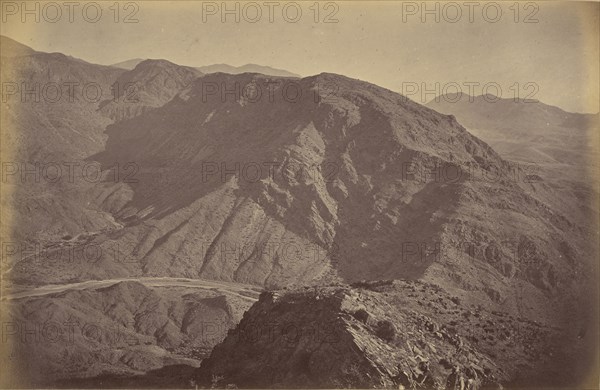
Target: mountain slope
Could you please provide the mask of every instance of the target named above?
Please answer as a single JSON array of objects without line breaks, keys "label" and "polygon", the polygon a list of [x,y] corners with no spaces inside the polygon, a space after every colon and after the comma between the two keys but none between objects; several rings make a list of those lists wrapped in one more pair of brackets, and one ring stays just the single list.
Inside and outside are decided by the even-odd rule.
[{"label": "mountain slope", "polygon": [[104,138],[103,130],[111,122],[96,112],[100,101],[110,98],[111,94],[110,86],[123,71],[118,69],[92,64],[57,53],[34,52],[24,56],[2,57],[2,81],[15,86],[14,93],[7,94],[6,102],[3,103],[3,119],[8,127],[12,124],[27,131],[7,135],[5,147],[19,155],[34,159],[53,158],[65,156],[72,157],[83,157],[102,150]]},{"label": "mountain slope", "polygon": [[[11,210],[2,217],[2,235],[5,242],[38,244],[53,243],[67,235],[74,236],[82,232],[97,231],[115,226],[113,218],[95,202],[95,196],[89,196],[98,188],[101,194],[111,183],[106,183],[106,175],[99,174],[100,164],[83,161],[87,157],[104,149],[105,128],[112,122],[98,111],[99,102],[111,96],[110,86],[123,71],[119,69],[93,64],[58,53],[46,53],[27,50],[25,56],[20,45],[5,46],[3,42],[0,69],[0,77],[6,89],[5,99],[0,106],[0,119],[3,161],[10,166],[9,174],[3,177],[2,190],[3,210]],[[122,193],[118,188],[113,188],[108,192],[114,195],[113,199],[118,199]],[[121,183],[113,183],[119,188]]]},{"label": "mountain slope", "polygon": [[[121,282],[105,288],[67,291],[40,297],[24,298],[2,303],[4,324],[11,324],[4,335],[5,357],[10,356],[10,364],[4,368],[30,372],[17,377],[30,382],[20,384],[27,386],[47,386],[54,381],[95,377],[99,375],[133,375],[175,364],[196,366],[240,319],[242,314],[251,304],[246,300],[205,290],[198,290],[181,287],[162,288],[158,287],[147,287],[137,282]],[[23,340],[24,329],[33,330]]]},{"label": "mountain slope", "polygon": [[[487,142],[504,158],[511,161],[511,165],[536,178],[538,183],[529,194],[548,206],[553,211],[566,216],[580,226],[593,227],[596,223],[595,217],[599,213],[597,180],[599,173],[597,163],[600,153],[600,136],[597,130],[600,124],[600,114],[588,114],[570,113],[556,107],[532,100],[500,99],[494,96],[475,96],[450,94],[440,96],[427,104],[427,106],[445,114],[453,114],[473,134]],[[598,239],[590,239],[591,244]]]},{"label": "mountain slope", "polygon": [[[121,69],[93,64],[58,53],[37,52],[3,36],[3,42],[0,77],[5,86],[11,86],[1,107],[2,143],[2,154],[12,169],[3,182],[3,204],[14,211],[10,225],[8,218],[3,218],[3,230],[7,241],[45,246],[54,244],[63,237],[72,237],[113,229],[119,226],[110,214],[115,206],[120,208],[130,195],[126,182],[134,179],[137,169],[135,163],[123,165],[110,164],[104,172],[99,172],[101,165],[87,158],[103,150],[106,139],[105,128],[115,120],[137,115],[150,108],[163,104],[201,73],[192,68],[180,67],[166,61],[146,61],[135,71],[127,72]],[[35,209],[35,219],[28,216]]]},{"label": "mountain slope", "polygon": [[34,54],[35,50],[12,39],[6,36],[0,35],[0,56],[7,57],[14,57],[27,55]]}]

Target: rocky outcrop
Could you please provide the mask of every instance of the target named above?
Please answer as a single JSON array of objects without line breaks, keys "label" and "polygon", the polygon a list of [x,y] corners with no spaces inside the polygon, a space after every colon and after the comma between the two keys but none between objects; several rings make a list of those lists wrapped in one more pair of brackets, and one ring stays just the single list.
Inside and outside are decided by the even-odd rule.
[{"label": "rocky outcrop", "polygon": [[[263,293],[257,303],[246,313],[237,327],[229,332],[225,340],[214,348],[209,358],[203,361],[194,380],[203,387],[273,388],[380,388],[435,389],[466,389],[501,388],[503,383],[511,381],[517,373],[526,375],[529,367],[543,365],[555,334],[554,329],[500,312],[490,312],[479,306],[461,303],[459,299],[446,293],[437,286],[419,282],[385,281],[360,283],[353,287],[337,286]],[[528,344],[529,349],[519,349],[522,343]]]}]

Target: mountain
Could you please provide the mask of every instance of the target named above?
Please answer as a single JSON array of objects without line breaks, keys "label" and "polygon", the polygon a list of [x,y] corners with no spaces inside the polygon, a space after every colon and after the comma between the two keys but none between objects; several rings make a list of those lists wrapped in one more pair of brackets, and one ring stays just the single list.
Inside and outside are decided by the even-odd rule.
[{"label": "mountain", "polygon": [[[15,329],[51,329],[52,334],[38,333],[22,342],[19,336],[11,337],[8,327],[1,357],[6,367],[1,382],[4,387],[42,387],[51,385],[70,386],[75,377],[90,378],[131,377],[172,365],[195,367],[239,320],[252,301],[227,294],[185,286],[161,287],[146,286],[136,282],[125,282],[102,288],[69,289],[64,292],[6,300],[6,295],[30,288],[28,278],[20,280],[5,277],[14,265],[34,257],[50,266],[55,261],[76,262],[85,267],[100,247],[95,240],[101,232],[113,232],[121,227],[111,214],[129,200],[130,190],[127,182],[136,166],[112,166],[102,172],[100,164],[89,157],[105,149],[106,126],[114,122],[108,109],[113,103],[117,112],[135,113],[174,94],[199,72],[163,61],[148,61],[133,72],[89,63],[63,54],[24,50],[19,44],[5,45],[3,36],[0,72],[4,86],[15,85],[14,94],[7,94],[0,107],[3,167],[9,166],[15,170],[2,178],[2,282],[1,320]],[[137,100],[129,100],[120,95],[118,85],[135,83]],[[9,383],[10,378],[20,378],[25,382]],[[57,95],[52,94],[55,85],[61,89]],[[106,272],[111,272],[112,266],[106,266]],[[118,267],[121,260],[113,260]]]},{"label": "mountain", "polygon": [[128,70],[132,70],[133,69],[140,63],[146,59],[138,58],[134,58],[136,59],[132,59],[117,63],[110,65],[110,66],[124,69]]},{"label": "mountain", "polygon": [[[542,179],[516,171],[486,144],[470,134],[451,116],[443,115],[375,85],[328,73],[293,81],[252,74],[233,75],[213,74],[197,78],[192,85],[164,106],[107,127],[108,140],[104,151],[90,158],[106,164],[135,162],[139,168],[135,182],[129,183],[128,201],[113,206],[112,215],[121,227],[98,233],[92,241],[103,250],[96,262],[44,262],[44,256],[19,261],[10,271],[10,279],[35,284],[121,277],[160,276],[196,278],[241,282],[268,288],[387,278],[422,279],[508,310],[524,310],[524,315],[552,323],[562,320],[573,297],[588,282],[593,231],[589,214],[571,212],[568,204],[558,207],[561,195]],[[241,94],[237,97],[206,93],[206,85],[273,86],[272,93],[263,99]],[[434,166],[463,169],[460,177],[427,174]],[[285,93],[290,82],[300,88],[302,98],[293,102]],[[133,262],[116,262],[111,254],[115,247]]]},{"label": "mountain", "polygon": [[429,102],[427,106],[439,112],[453,115],[472,133],[487,142],[505,158],[513,161],[539,165],[556,178],[565,177],[565,171],[569,172],[568,178],[579,183],[586,182],[596,172],[586,172],[585,168],[591,165],[589,160],[598,155],[598,134],[596,130],[599,123],[599,114],[584,114],[567,112],[557,107],[548,105],[536,100],[518,99],[504,99],[493,96],[470,96],[466,94],[449,94],[440,96]]},{"label": "mountain", "polygon": [[[118,69],[93,64],[58,53],[45,53],[28,50],[24,52],[21,45],[3,46],[2,51],[2,80],[7,84],[15,85],[15,89],[8,92],[3,106],[7,121],[17,122],[27,120],[27,133],[14,134],[8,137],[8,141],[16,154],[33,158],[43,158],[47,156],[69,155],[86,156],[102,149],[103,130],[109,122],[95,111],[99,102],[111,96],[110,86],[123,71]],[[26,110],[21,116],[16,114],[17,110]],[[25,94],[29,88],[31,93]]]},{"label": "mountain", "polygon": [[[110,86],[124,70],[89,63],[60,53],[47,53],[24,49],[20,44],[5,45],[6,37],[2,37],[2,56],[0,62],[0,76],[6,88],[5,98],[0,107],[0,119],[3,161],[10,166],[10,174],[2,179],[2,208],[12,210],[11,216],[2,219],[3,240],[8,242],[53,243],[66,235],[74,236],[84,231],[94,231],[114,226],[114,219],[95,202],[96,196],[89,196],[95,191],[102,192],[106,190],[105,175],[98,174],[99,164],[87,163],[83,159],[104,149],[105,129],[112,121],[98,111],[100,102],[111,97]],[[122,192],[114,188],[109,191],[116,199]]]},{"label": "mountain", "polygon": [[[442,221],[421,209],[410,202],[443,202],[450,213],[459,186],[446,186],[442,183],[421,183],[404,180],[399,176],[403,163],[413,161],[463,161],[467,164],[501,166],[503,162],[488,146],[471,136],[452,119],[411,103],[401,104],[400,96],[368,84],[333,75],[325,75],[303,79],[300,84],[304,100],[293,103],[283,100],[284,80],[249,74],[237,75],[213,74],[202,77],[168,104],[138,117],[109,126],[105,151],[91,158],[108,162],[135,161],[140,168],[138,183],[131,183],[134,198],[114,216],[128,227],[114,237],[128,246],[134,243],[140,260],[138,270],[122,270],[123,276],[140,274],[214,278],[276,287],[290,283],[307,283],[330,274],[332,265],[326,254],[333,241],[342,251],[343,262],[337,265],[344,277],[379,277],[386,273],[416,277],[426,266],[396,260],[402,243],[381,244],[380,229],[387,234],[403,236],[406,241],[437,241]],[[221,260],[221,253],[202,253],[208,248],[231,244],[237,247],[244,244],[244,238],[248,242],[294,242],[302,248],[313,246],[325,254],[324,258],[308,257],[303,261],[281,258],[247,248],[251,252]],[[205,85],[263,85],[267,82],[277,82],[280,86],[272,92],[279,98],[272,102],[264,98],[254,104],[232,97],[224,101],[221,93],[206,96]],[[230,167],[259,163],[262,177],[254,182],[231,175],[222,180],[220,175],[203,176],[207,161]],[[331,93],[317,88],[328,83],[339,87],[339,99],[329,105],[313,99]],[[107,277],[107,265],[100,262],[85,270],[86,278]],[[71,265],[64,272],[44,271],[36,265],[37,275],[59,273],[64,281],[80,271]],[[273,178],[268,178],[262,162],[277,161]],[[303,176],[295,167],[317,168]],[[27,270],[27,262],[21,262],[13,271]],[[387,185],[387,179],[395,176],[398,181]],[[454,136],[458,139],[453,145],[446,141]],[[289,175],[283,170],[297,170]]]},{"label": "mountain", "polygon": [[204,73],[227,73],[231,74],[252,73],[258,73],[270,76],[279,77],[293,77],[298,78],[302,76],[284,70],[255,64],[248,64],[237,67],[225,64],[215,64],[199,67],[197,69]]},{"label": "mountain", "polygon": [[[14,173],[3,180],[3,202],[15,211],[10,222],[10,241],[34,243],[43,247],[60,242],[64,236],[72,237],[118,227],[111,213],[113,208],[127,201],[129,189],[124,181],[136,170],[135,164],[112,166],[103,172],[99,171],[101,165],[87,158],[104,149],[106,127],[116,119],[124,119],[165,103],[200,73],[192,68],[182,67],[163,60],[147,60],[131,71],[89,63],[60,53],[46,53],[23,49],[22,45],[3,36],[0,76],[5,84],[14,86],[13,90],[7,90],[6,101],[1,105],[2,154]],[[31,210],[36,210],[34,220],[30,216]],[[2,219],[7,230],[9,219]]]},{"label": "mountain", "polygon": [[113,120],[121,120],[136,116],[149,109],[159,107],[171,100],[174,96],[187,86],[196,78],[202,75],[197,69],[177,65],[165,60],[148,60],[143,61],[136,65],[134,69],[121,74],[112,86],[113,98],[103,103],[100,111]]}]

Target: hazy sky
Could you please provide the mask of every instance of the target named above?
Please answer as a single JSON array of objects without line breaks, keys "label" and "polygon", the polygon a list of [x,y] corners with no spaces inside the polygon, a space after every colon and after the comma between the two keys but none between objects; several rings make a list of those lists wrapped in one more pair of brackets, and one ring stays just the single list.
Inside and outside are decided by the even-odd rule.
[{"label": "hazy sky", "polygon": [[[73,23],[69,21],[69,10],[60,0],[61,16],[57,16],[55,7],[40,3],[40,20],[36,23],[33,15],[23,15],[20,2],[3,2],[1,33],[41,51],[61,52],[96,63],[110,64],[133,58],[164,58],[179,64],[197,66],[219,63],[235,65],[254,63],[280,68],[305,76],[326,72],[338,73],[375,83],[399,92],[410,92],[407,88],[417,88],[411,98],[418,102],[430,100],[435,92],[454,92],[457,84],[464,93],[469,91],[468,82],[480,83],[471,90],[477,95],[487,92],[508,97],[529,95],[570,111],[597,112],[599,96],[599,3],[528,3],[500,2],[473,2],[472,8],[463,1],[452,3],[436,2],[426,3],[433,13],[423,15],[423,2],[320,2],[317,16],[313,2],[272,2],[273,16],[270,23],[269,6],[263,0],[252,4],[238,3],[240,23],[235,22],[235,10],[223,23],[221,2],[182,1],[167,2],[151,1],[121,2],[119,14],[115,14],[114,1],[97,1],[103,13],[96,23],[95,5],[88,6],[84,20],[83,3],[74,8]],[[137,23],[125,23],[123,19],[134,10]],[[228,2],[227,6],[234,11],[237,2]],[[302,15],[296,18],[296,4],[302,10]],[[331,24],[323,20],[332,13]]]}]

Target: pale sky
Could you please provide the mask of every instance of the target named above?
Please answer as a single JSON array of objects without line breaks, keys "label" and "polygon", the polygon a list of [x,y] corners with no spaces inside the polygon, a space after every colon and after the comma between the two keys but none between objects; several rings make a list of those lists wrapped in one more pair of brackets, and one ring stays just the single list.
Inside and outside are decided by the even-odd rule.
[{"label": "pale sky", "polygon": [[[492,3],[474,2],[472,20],[464,1],[426,3],[431,10],[438,6],[439,23],[434,20],[435,14],[426,15],[425,23],[421,21],[422,2],[320,2],[318,17],[313,2],[274,2],[273,23],[269,22],[269,8],[263,0],[250,5],[239,3],[240,22],[236,23],[232,14],[223,23],[221,2],[181,1],[145,1],[121,2],[119,14],[115,16],[114,1],[96,1],[103,13],[96,23],[84,20],[81,1],[75,9],[70,23],[68,8],[57,2],[62,8],[60,18],[53,7],[40,3],[40,20],[36,23],[33,15],[22,15],[21,2],[3,2],[0,32],[39,51],[60,52],[94,63],[110,64],[134,58],[163,58],[182,65],[198,66],[219,63],[238,65],[253,63],[280,68],[305,76],[326,72],[336,73],[371,82],[398,92],[406,92],[408,83],[419,86],[412,99],[419,102],[431,100],[439,82],[439,92],[450,83],[457,83],[463,92],[469,92],[467,83],[481,83],[472,89],[475,95],[487,92],[510,98],[517,92],[522,99],[530,93],[543,102],[576,112],[599,112],[599,3],[552,2],[518,3],[518,14],[513,1]],[[125,16],[134,11],[138,23],[124,23]],[[295,3],[303,11],[297,22],[285,21],[295,19]],[[92,21],[95,17],[95,8],[89,5],[86,15]],[[501,91],[491,88],[483,92],[483,84],[499,84]],[[333,12],[336,23],[322,23],[326,16]],[[260,8],[262,15],[257,17],[255,4]],[[496,17],[496,4],[503,13]],[[229,2],[227,6],[234,10],[235,2]],[[459,5],[461,17],[453,5]],[[424,95],[425,89],[434,91]],[[257,18],[256,24],[248,21]]]}]

